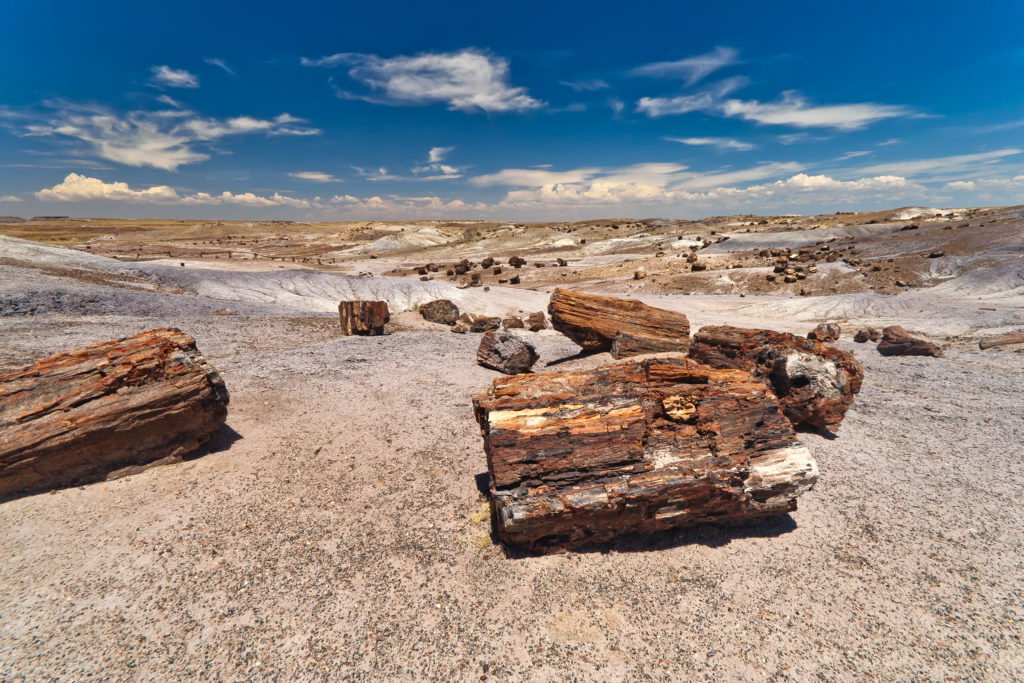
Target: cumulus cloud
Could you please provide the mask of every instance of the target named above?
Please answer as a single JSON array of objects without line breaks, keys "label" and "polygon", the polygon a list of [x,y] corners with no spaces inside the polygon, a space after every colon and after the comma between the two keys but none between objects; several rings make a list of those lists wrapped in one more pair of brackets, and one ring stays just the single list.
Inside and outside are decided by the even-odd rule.
[{"label": "cumulus cloud", "polygon": [[630,73],[635,76],[682,79],[688,86],[693,85],[719,69],[737,63],[738,59],[738,51],[728,47],[717,47],[705,54],[674,61],[666,61],[649,64],[635,68]]},{"label": "cumulus cloud", "polygon": [[756,149],[756,145],[731,138],[715,137],[691,137],[687,138],[665,137],[666,140],[692,146],[712,146],[727,150],[746,151]]},{"label": "cumulus cloud", "polygon": [[320,130],[303,125],[305,121],[286,113],[269,120],[243,116],[226,119],[204,118],[188,110],[134,111],[122,114],[98,107],[88,107],[59,102],[50,104],[57,112],[42,118],[42,122],[23,125],[22,135],[29,136],[70,138],[86,143],[94,154],[100,158],[129,166],[150,167],[173,171],[181,166],[206,160],[211,155],[196,148],[196,143],[208,143],[227,136],[259,133],[270,136],[299,136],[320,134]]},{"label": "cumulus cloud", "polygon": [[348,66],[348,75],[371,90],[375,95],[359,95],[343,90],[338,91],[339,96],[392,105],[422,105],[445,102],[450,110],[497,112],[521,112],[542,107],[543,103],[530,96],[526,88],[512,86],[509,82],[509,65],[507,60],[474,49],[466,49],[457,52],[432,53],[384,58],[372,54],[341,53],[317,59],[302,58],[302,64],[311,67],[331,67]]},{"label": "cumulus cloud", "polygon": [[427,163],[415,166],[411,170],[417,180],[441,180],[461,178],[463,168],[444,163],[445,158],[456,148],[452,147],[434,147],[429,150]]},{"label": "cumulus cloud", "polygon": [[429,150],[428,157],[430,163],[437,163],[442,162],[449,153],[454,150],[454,147],[434,147]]},{"label": "cumulus cloud", "polygon": [[905,106],[867,103],[813,106],[797,91],[785,91],[778,102],[764,103],[754,100],[729,99],[721,104],[720,111],[725,117],[736,117],[766,125],[787,125],[803,128],[816,127],[833,128],[841,130],[855,130],[884,119],[909,116],[913,112]]},{"label": "cumulus cloud", "polygon": [[101,200],[156,204],[204,205],[231,204],[256,207],[286,206],[296,208],[307,208],[312,205],[309,201],[275,193],[270,198],[249,192],[236,194],[226,191],[214,195],[202,192],[182,195],[170,186],[162,185],[135,190],[125,182],[106,182],[100,179],[70,172],[62,182],[50,188],[45,188],[34,193],[38,200],[64,202]]},{"label": "cumulus cloud", "polygon": [[295,178],[309,181],[329,183],[330,182],[341,182],[341,179],[331,174],[317,171],[304,171],[300,172],[292,172],[288,173],[289,176]]},{"label": "cumulus cloud", "polygon": [[235,75],[235,71],[226,63],[226,61],[220,58],[205,58],[204,61],[206,63],[212,65],[221,69],[230,75]]},{"label": "cumulus cloud", "polygon": [[199,81],[198,77],[183,69],[174,69],[165,65],[151,67],[152,76],[151,80],[154,84],[165,87],[184,88],[199,88]]}]

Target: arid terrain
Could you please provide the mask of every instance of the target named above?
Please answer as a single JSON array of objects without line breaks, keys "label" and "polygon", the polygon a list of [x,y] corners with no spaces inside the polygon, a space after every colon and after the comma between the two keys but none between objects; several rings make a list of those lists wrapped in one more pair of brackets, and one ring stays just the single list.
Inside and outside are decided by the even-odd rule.
[{"label": "arid terrain", "polygon": [[[58,352],[163,326],[186,330],[221,374],[232,396],[226,425],[196,457],[122,478],[0,502],[0,680],[421,680],[1010,680],[1024,678],[1024,399],[1024,345],[980,350],[979,339],[1024,329],[1024,208],[911,208],[814,216],[728,216],[695,221],[614,219],[546,224],[416,221],[323,224],[81,219],[0,223],[0,373]],[[726,323],[805,334],[824,320],[843,326],[838,348],[855,352],[864,367],[864,386],[834,438],[811,430],[799,434],[819,463],[820,479],[792,514],[755,522],[683,529],[540,557],[510,551],[495,542],[485,496],[486,462],[469,398],[499,375],[474,362],[479,337],[427,322],[414,309],[442,297],[475,314],[521,315],[544,310],[555,286],[630,297],[687,314],[693,327]],[[860,327],[896,324],[941,346],[943,357],[886,357],[851,338]],[[393,318],[384,337],[339,337],[336,303],[343,299],[387,299]],[[534,371],[595,367],[614,362],[608,354],[581,355],[574,342],[551,329],[525,334],[541,354]]]}]

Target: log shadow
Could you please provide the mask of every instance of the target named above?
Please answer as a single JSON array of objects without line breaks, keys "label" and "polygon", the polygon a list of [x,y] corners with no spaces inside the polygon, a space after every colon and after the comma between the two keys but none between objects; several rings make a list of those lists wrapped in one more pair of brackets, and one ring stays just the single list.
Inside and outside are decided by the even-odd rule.
[{"label": "log shadow", "polygon": [[181,460],[188,461],[193,460],[230,449],[233,444],[245,438],[225,422],[204,444],[194,451],[184,456]]},{"label": "log shadow", "polygon": [[800,425],[793,428],[799,434],[813,434],[831,441],[838,438],[837,434],[825,428],[820,428],[807,425]]},{"label": "log shadow", "polygon": [[583,359],[600,353],[604,353],[604,351],[593,351],[581,350],[580,352],[550,361],[545,364],[546,368],[577,360]]}]

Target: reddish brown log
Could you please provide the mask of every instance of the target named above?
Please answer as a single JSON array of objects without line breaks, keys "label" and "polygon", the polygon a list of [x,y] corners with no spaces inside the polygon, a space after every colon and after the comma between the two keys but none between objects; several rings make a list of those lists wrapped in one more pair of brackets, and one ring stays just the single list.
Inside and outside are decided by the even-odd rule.
[{"label": "reddish brown log", "polygon": [[[635,300],[587,294],[556,288],[551,297],[548,310],[553,328],[569,337],[587,351],[611,351],[615,358],[658,351],[678,351],[684,353],[689,349],[689,322],[684,314],[652,307]],[[616,337],[621,335],[622,340],[618,346],[614,345]]]},{"label": "reddish brown log", "polygon": [[886,356],[900,356],[913,355],[937,357],[942,355],[941,350],[936,345],[911,335],[903,328],[899,326],[890,326],[883,329],[882,334],[882,340],[878,343],[877,348],[880,354]]},{"label": "reddish brown log", "polygon": [[628,534],[643,533],[692,524],[782,514],[796,509],[796,497],[812,487],[817,477],[816,465],[781,412],[772,391],[745,371],[712,369],[685,358],[654,358],[586,371],[552,372],[496,379],[489,390],[474,395],[475,414],[483,433],[499,535],[504,542],[537,551],[557,550]]},{"label": "reddish brown log", "polygon": [[851,353],[790,334],[760,329],[747,329],[728,326],[703,327],[695,336],[689,355],[696,360],[716,368],[733,368],[745,370],[762,379],[772,387],[786,415],[795,425],[804,424],[818,428],[837,429],[860,387],[863,379],[863,368]]},{"label": "reddish brown log", "polygon": [[390,320],[388,305],[386,301],[341,301],[338,306],[342,335],[352,335],[375,336],[384,334],[384,327]]},{"label": "reddish brown log", "polygon": [[997,348],[1005,346],[1019,345],[1024,344],[1024,331],[1017,331],[1004,334],[985,337],[979,341],[979,349],[984,350],[991,348]]},{"label": "reddish brown log", "polygon": [[53,356],[17,371],[0,375],[0,496],[37,491],[100,479],[117,468],[179,458],[202,445],[225,421],[229,396],[221,377],[198,352],[193,338],[177,329],[159,329],[124,339],[102,343]]}]

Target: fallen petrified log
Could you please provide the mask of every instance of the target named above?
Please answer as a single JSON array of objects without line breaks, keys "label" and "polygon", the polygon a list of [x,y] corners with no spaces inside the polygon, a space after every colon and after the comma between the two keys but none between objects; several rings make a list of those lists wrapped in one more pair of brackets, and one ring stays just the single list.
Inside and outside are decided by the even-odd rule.
[{"label": "fallen petrified log", "polygon": [[745,370],[769,383],[774,391],[785,414],[794,425],[804,424],[818,428],[837,429],[860,387],[863,379],[863,369],[852,353],[839,350],[816,341],[790,334],[761,329],[749,329],[726,326],[710,326],[701,328],[694,338],[689,354],[694,360],[718,368],[732,368]]},{"label": "fallen petrified log", "polygon": [[388,305],[386,301],[367,301],[353,300],[353,301],[340,301],[338,308],[342,333],[344,335],[355,335],[374,336],[384,334],[384,325],[390,321]]},{"label": "fallen petrified log", "polygon": [[942,355],[938,346],[927,341],[913,336],[900,326],[890,326],[883,329],[882,338],[877,347],[880,354],[886,356],[900,356],[913,355],[937,357]]},{"label": "fallen petrified log", "polygon": [[43,490],[100,479],[117,468],[179,458],[204,443],[225,421],[229,396],[222,379],[197,350],[194,338],[176,329],[157,329],[124,339],[97,344],[52,356],[16,371],[0,375],[0,496]]},{"label": "fallen petrified log", "polygon": [[769,387],[743,370],[715,370],[687,358],[653,358],[585,371],[550,372],[496,379],[490,389],[473,395],[474,410],[483,435],[499,536],[504,542],[536,551],[551,551],[625,535],[713,521],[732,520],[782,514],[796,509],[796,497],[814,486],[818,468],[805,447],[800,444]]},{"label": "fallen petrified log", "polygon": [[514,334],[501,330],[493,330],[483,333],[477,352],[477,362],[481,365],[510,375],[528,372],[539,357],[533,345],[521,339]]},{"label": "fallen petrified log", "polygon": [[[688,319],[684,314],[648,306],[640,301],[588,294],[556,288],[552,294],[548,309],[553,328],[564,334],[588,351],[611,351],[614,358],[644,353],[668,351],[687,352],[690,343]],[[615,345],[616,337],[620,337],[620,343]]]},{"label": "fallen petrified log", "polygon": [[984,350],[1006,346],[1017,345],[1024,344],[1024,331],[1018,331],[982,338],[979,342],[979,349]]}]

